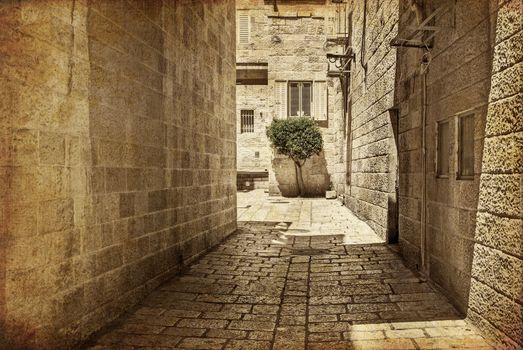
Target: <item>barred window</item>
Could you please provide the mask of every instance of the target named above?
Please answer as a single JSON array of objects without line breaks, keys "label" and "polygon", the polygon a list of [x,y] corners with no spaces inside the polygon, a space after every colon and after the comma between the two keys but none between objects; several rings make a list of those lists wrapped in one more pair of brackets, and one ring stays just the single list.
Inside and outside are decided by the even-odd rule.
[{"label": "barred window", "polygon": [[254,131],[254,110],[241,110],[241,133],[253,133]]}]

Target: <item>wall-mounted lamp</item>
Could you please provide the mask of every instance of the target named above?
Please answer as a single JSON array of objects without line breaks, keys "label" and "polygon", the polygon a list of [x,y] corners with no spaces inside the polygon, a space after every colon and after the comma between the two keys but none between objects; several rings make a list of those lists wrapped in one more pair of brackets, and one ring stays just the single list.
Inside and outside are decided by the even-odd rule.
[{"label": "wall-mounted lamp", "polygon": [[347,62],[354,59],[355,58],[355,54],[353,53],[351,49],[347,50],[345,54],[337,54],[329,53],[326,55],[327,59],[330,63],[334,63],[335,67],[341,69],[341,68],[345,68]]}]

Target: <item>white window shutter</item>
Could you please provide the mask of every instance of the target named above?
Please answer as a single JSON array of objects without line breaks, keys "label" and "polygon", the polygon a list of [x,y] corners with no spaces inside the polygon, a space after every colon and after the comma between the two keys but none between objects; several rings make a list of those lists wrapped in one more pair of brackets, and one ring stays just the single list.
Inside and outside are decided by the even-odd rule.
[{"label": "white window shutter", "polygon": [[239,35],[238,39],[240,44],[248,44],[250,40],[250,18],[249,14],[245,12],[242,12],[238,14],[238,26],[239,30],[238,31]]},{"label": "white window shutter", "polygon": [[287,81],[275,81],[274,91],[275,95],[275,103],[274,110],[276,118],[283,119],[287,118]]},{"label": "white window shutter", "polygon": [[324,121],[328,120],[327,111],[327,85],[325,81],[314,81],[313,102],[313,109],[314,113],[313,117],[315,120]]}]

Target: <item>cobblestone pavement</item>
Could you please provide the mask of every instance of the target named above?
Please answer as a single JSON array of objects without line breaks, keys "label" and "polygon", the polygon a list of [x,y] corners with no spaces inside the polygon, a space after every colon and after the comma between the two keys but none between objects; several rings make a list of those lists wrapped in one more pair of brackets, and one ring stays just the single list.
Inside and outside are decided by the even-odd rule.
[{"label": "cobblestone pavement", "polygon": [[343,241],[347,244],[367,244],[383,242],[366,223],[359,219],[346,207],[337,200],[328,200],[324,198],[296,198],[270,197],[262,189],[246,192],[238,192],[238,221],[251,222],[255,221],[266,222],[291,222],[290,226],[287,232],[288,235],[331,235],[335,234],[343,236]]},{"label": "cobblestone pavement", "polygon": [[226,349],[271,350],[402,349],[491,349],[474,328],[461,319],[446,299],[404,266],[399,256],[384,244],[364,245],[343,245],[342,236],[290,237],[286,245],[273,244],[285,226],[272,223],[243,223],[237,232],[178,277],[163,285],[91,345],[91,349]]}]

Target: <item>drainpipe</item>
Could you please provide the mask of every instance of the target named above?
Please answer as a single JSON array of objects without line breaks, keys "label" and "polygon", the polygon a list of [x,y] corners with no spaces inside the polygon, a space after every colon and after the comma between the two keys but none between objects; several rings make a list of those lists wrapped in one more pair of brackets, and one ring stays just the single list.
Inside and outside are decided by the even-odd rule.
[{"label": "drainpipe", "polygon": [[410,10],[415,13],[416,19],[416,21],[418,25],[422,23],[423,15],[423,14],[422,10],[420,6],[416,1],[417,0],[410,0],[409,3]]},{"label": "drainpipe", "polygon": [[421,259],[421,269],[423,272],[427,272],[426,243],[426,231],[427,221],[426,217],[427,195],[426,176],[427,172],[426,159],[426,131],[427,109],[427,75],[430,61],[429,56],[429,52],[425,51],[422,58],[421,65],[421,72],[422,104],[421,108],[422,126],[422,179],[421,218],[421,237],[420,241]]},{"label": "drainpipe", "polygon": [[[421,205],[421,224],[420,247],[421,270],[424,274],[428,270],[427,265],[426,232],[427,220],[426,216],[427,212],[427,192],[426,177],[427,173],[426,156],[426,131],[427,109],[427,76],[430,59],[430,54],[428,50],[424,48],[424,53],[421,62],[421,74],[422,104],[421,108],[422,128],[422,141],[421,158],[422,166],[421,170],[422,182]],[[416,0],[409,0],[409,5],[410,11],[414,13],[418,25],[423,21],[423,10]]]},{"label": "drainpipe", "polygon": [[361,42],[360,59],[360,63],[364,71],[365,82],[366,82],[367,70],[367,62],[365,62],[366,48],[366,33],[367,11],[367,0],[364,0],[363,9],[363,22],[362,35]]}]

